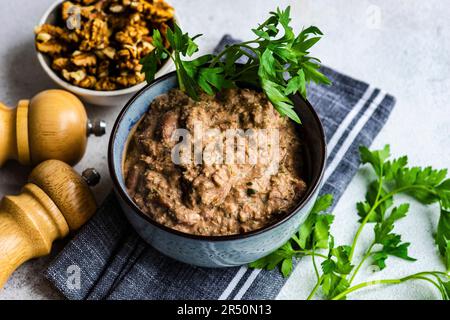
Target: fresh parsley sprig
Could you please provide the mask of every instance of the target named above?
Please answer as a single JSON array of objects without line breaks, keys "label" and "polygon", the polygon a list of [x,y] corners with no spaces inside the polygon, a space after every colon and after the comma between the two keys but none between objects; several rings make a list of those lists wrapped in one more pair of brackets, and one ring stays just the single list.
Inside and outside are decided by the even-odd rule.
[{"label": "fresh parsley sprig", "polygon": [[[382,284],[397,284],[413,280],[425,281],[437,288],[443,299],[450,300],[450,213],[449,209],[450,199],[450,179],[446,179],[447,170],[436,170],[430,167],[407,167],[407,156],[389,161],[390,149],[388,145],[381,150],[370,151],[367,147],[360,147],[361,160],[363,164],[370,164],[377,178],[369,184],[365,200],[357,203],[356,208],[361,221],[351,245],[335,246],[333,238],[329,230],[334,217],[328,213],[324,214],[332,204],[332,197],[328,194],[318,199],[306,221],[302,225],[297,233],[282,248],[263,258],[250,264],[249,267],[273,269],[280,264],[283,276],[288,276],[291,272],[294,259],[301,256],[310,255],[312,259],[317,281],[308,298],[312,299],[320,288],[324,297],[328,299],[345,299],[347,295],[362,288]],[[417,273],[398,279],[388,279],[364,282],[351,286],[361,267],[369,260],[381,270],[385,268],[388,257],[393,256],[409,261],[416,261],[407,253],[410,243],[402,241],[401,236],[393,232],[395,223],[406,216],[410,205],[406,203],[394,207],[394,197],[398,194],[407,194],[424,204],[439,204],[441,213],[435,239],[448,271],[429,271]],[[365,226],[370,223],[374,224],[373,240],[363,253],[358,263],[353,263],[355,250],[360,235]],[[328,248],[328,255],[319,254],[317,250]],[[320,272],[316,261],[317,257],[322,259]]]},{"label": "fresh parsley sprig", "polygon": [[[199,93],[203,91],[211,95],[225,88],[237,87],[241,84],[248,84],[261,87],[278,112],[283,116],[287,116],[296,122],[301,123],[300,118],[295,112],[293,103],[289,96],[299,93],[306,98],[307,92],[307,83],[313,82],[327,85],[331,83],[329,79],[319,71],[320,65],[320,60],[309,55],[311,47],[320,40],[322,33],[317,27],[312,26],[303,30],[296,36],[290,24],[290,6],[283,10],[278,9],[270,13],[270,17],[256,28],[252,30],[257,37],[252,40],[234,44],[227,47],[217,55],[207,54],[191,60],[183,60],[183,58],[190,57],[199,50],[195,40],[200,34],[192,38],[175,24],[173,30],[169,28],[166,36],[171,48],[166,48],[159,30],[153,30],[153,44],[155,49],[141,61],[148,82],[154,80],[157,68],[166,59],[170,57],[174,62],[180,89],[188,94],[192,99],[198,99]],[[248,60],[243,64],[236,64],[243,56]]]},{"label": "fresh parsley sprig", "polygon": [[[352,257],[360,234],[367,223],[375,223],[375,239],[374,244],[378,243],[383,245],[383,251],[375,253],[379,268],[384,268],[384,257],[395,255],[404,259],[411,260],[407,255],[408,243],[401,243],[400,236],[391,233],[395,221],[404,217],[409,209],[409,205],[405,204],[393,209],[389,218],[385,217],[387,211],[393,204],[393,196],[399,194],[406,194],[427,205],[435,203],[440,205],[441,214],[438,231],[436,235],[436,241],[442,254],[448,259],[448,253],[450,234],[450,220],[447,209],[450,203],[450,179],[446,179],[447,169],[437,170],[430,167],[407,167],[408,157],[404,156],[389,162],[390,151],[389,144],[381,150],[371,151],[365,147],[360,147],[361,160],[363,164],[370,164],[378,178],[370,184],[366,197],[366,201],[357,204],[357,211],[362,220],[352,244],[350,257]],[[446,264],[449,271],[450,264]]]}]

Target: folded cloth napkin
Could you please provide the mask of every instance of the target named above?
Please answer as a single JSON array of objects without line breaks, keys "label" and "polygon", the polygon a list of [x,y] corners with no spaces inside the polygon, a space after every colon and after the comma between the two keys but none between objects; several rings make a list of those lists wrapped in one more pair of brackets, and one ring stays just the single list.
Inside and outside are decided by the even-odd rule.
[{"label": "folded cloth napkin", "polygon": [[[213,269],[202,268],[188,265],[172,260],[157,251],[140,239],[123,215],[115,197],[112,193],[105,201],[97,213],[68,244],[46,270],[46,277],[63,295],[70,299],[274,299],[286,281],[277,271],[253,270],[244,266],[240,267]],[[312,84],[309,89],[309,99],[319,115],[325,129],[328,146],[328,163],[323,182],[322,193],[332,193],[337,201],[358,169],[359,163],[358,146],[363,145],[369,146],[385,123],[395,103],[395,98],[365,83],[341,74],[323,66],[322,71],[332,80],[333,86],[319,86]],[[235,41],[230,36],[224,36],[218,47],[222,47]],[[80,281],[73,283],[74,269],[79,271]]]}]

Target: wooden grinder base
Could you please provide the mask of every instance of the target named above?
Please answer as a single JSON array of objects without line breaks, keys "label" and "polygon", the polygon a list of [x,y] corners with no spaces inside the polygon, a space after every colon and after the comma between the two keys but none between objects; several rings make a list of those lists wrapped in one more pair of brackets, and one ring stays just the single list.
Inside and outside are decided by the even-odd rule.
[{"label": "wooden grinder base", "polygon": [[2,287],[12,273],[23,263],[29,259],[49,254],[54,240],[64,237],[71,231],[79,228],[96,212],[96,204],[92,193],[86,181],[68,165],[58,160],[48,160],[37,166],[30,175],[29,182],[23,188],[21,194],[14,196],[5,196],[0,203],[0,287]]}]

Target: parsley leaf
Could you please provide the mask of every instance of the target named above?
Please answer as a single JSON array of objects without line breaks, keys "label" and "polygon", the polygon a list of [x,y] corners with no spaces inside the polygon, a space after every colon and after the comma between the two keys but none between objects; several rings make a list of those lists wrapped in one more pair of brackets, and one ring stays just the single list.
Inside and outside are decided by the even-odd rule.
[{"label": "parsley leaf", "polygon": [[382,174],[385,161],[389,156],[390,154],[390,146],[386,145],[383,149],[379,150],[371,151],[366,147],[365,146],[361,146],[359,150],[360,152],[361,163],[364,164],[370,163],[373,168],[375,172],[378,176],[381,176]]},{"label": "parsley leaf", "polygon": [[[302,254],[295,250],[294,249],[291,242],[286,242],[284,245],[272,253],[249,264],[250,268],[264,269],[268,270],[272,270],[281,264],[282,269],[281,270],[283,275],[286,277],[291,273],[292,269],[292,259],[296,257],[300,257]],[[290,261],[286,263],[285,261]]]},{"label": "parsley leaf", "polygon": [[306,249],[308,250],[316,248],[327,248],[329,239],[330,227],[334,219],[333,215],[323,213],[333,204],[333,197],[329,193],[318,198],[315,203],[307,219],[300,227],[298,234],[294,235],[294,239],[299,239],[296,241],[300,248]]},{"label": "parsley leaf", "polygon": [[[155,48],[150,54],[141,60],[147,82],[153,81],[158,67],[168,56],[174,61],[180,90],[184,91],[192,98],[197,100],[201,91],[211,95],[225,88],[235,87],[239,84],[249,84],[261,87],[275,108],[282,116],[286,116],[296,122],[301,123],[300,118],[297,114],[290,96],[298,93],[306,99],[307,91],[307,84],[311,82],[328,85],[330,81],[320,70],[319,59],[309,56],[309,50],[320,40],[322,33],[318,28],[313,26],[303,30],[296,36],[290,24],[290,6],[284,10],[278,9],[270,14],[269,18],[252,31],[256,35],[255,39],[227,46],[224,50],[216,55],[203,55],[192,62],[181,58],[191,56],[199,50],[195,40],[199,35],[191,38],[187,33],[184,33],[176,23],[172,29],[168,27],[166,36],[171,48],[164,47],[164,42],[158,29],[153,32],[153,44]],[[236,65],[237,61],[244,56],[248,58],[246,63],[242,65]]]},{"label": "parsley leaf", "polygon": [[408,163],[408,159],[406,156],[402,156],[401,158],[395,159],[391,161],[389,160],[384,162],[383,169],[384,176],[384,180],[387,182],[395,180],[396,177],[399,171],[403,169],[407,164]]},{"label": "parsley leaf", "polygon": [[322,266],[323,275],[319,281],[322,287],[322,290],[325,296],[329,299],[345,291],[349,287],[349,283],[345,277],[352,271],[353,267],[349,259],[350,246],[342,246],[334,247],[334,240],[332,236],[330,238],[328,258],[322,262],[321,266]]},{"label": "parsley leaf", "polygon": [[375,233],[375,242],[383,245],[383,242],[390,234],[394,227],[394,223],[400,219],[405,217],[409,209],[409,204],[403,204],[398,207],[395,207],[391,212],[390,216],[382,222],[377,223],[374,229]]},{"label": "parsley leaf", "polygon": [[[347,289],[349,288],[349,284],[346,278],[335,273],[326,273],[323,277],[322,285],[322,289],[324,294],[327,299],[330,299],[338,295],[343,292]],[[346,299],[344,295],[342,299]]]},{"label": "parsley leaf", "polygon": [[410,243],[401,243],[401,236],[394,234],[390,234],[381,240],[381,243],[383,246],[382,250],[373,253],[373,258],[375,263],[382,271],[386,266],[385,261],[389,255],[395,256],[409,261],[416,261],[416,259],[409,257],[407,248],[409,247]]},{"label": "parsley leaf", "polygon": [[[386,189],[382,186],[380,186],[380,181],[374,181],[368,186],[368,190],[366,194],[366,202],[358,202],[356,206],[358,214],[361,218],[360,222],[367,218],[367,222],[380,222],[383,218],[387,209],[391,207],[393,203],[392,197],[389,197]],[[376,204],[379,198],[383,198],[381,197],[386,197],[385,201],[381,202],[382,203]],[[377,204],[376,208],[373,207]],[[366,216],[369,215],[369,217]]]}]

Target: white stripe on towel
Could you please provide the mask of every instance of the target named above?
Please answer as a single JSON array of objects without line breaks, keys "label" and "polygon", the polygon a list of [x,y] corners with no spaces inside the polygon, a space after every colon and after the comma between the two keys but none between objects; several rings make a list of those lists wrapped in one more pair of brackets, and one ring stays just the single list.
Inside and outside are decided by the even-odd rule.
[{"label": "white stripe on towel", "polygon": [[254,269],[252,272],[241,288],[233,299],[236,300],[240,300],[250,287],[256,278],[258,276],[259,272],[254,272],[257,270],[257,271],[261,271],[261,269]]},{"label": "white stripe on towel", "polygon": [[347,115],[341,123],[327,144],[327,151],[328,155],[330,155],[345,132],[346,130],[353,120],[359,113],[366,103],[370,98],[375,90],[374,88],[370,87],[369,86],[361,98]]},{"label": "white stripe on towel", "polygon": [[237,285],[245,273],[246,273],[247,269],[245,266],[241,266],[240,268],[234,277],[230,282],[226,288],[218,299],[219,300],[226,300],[231,293]]}]

